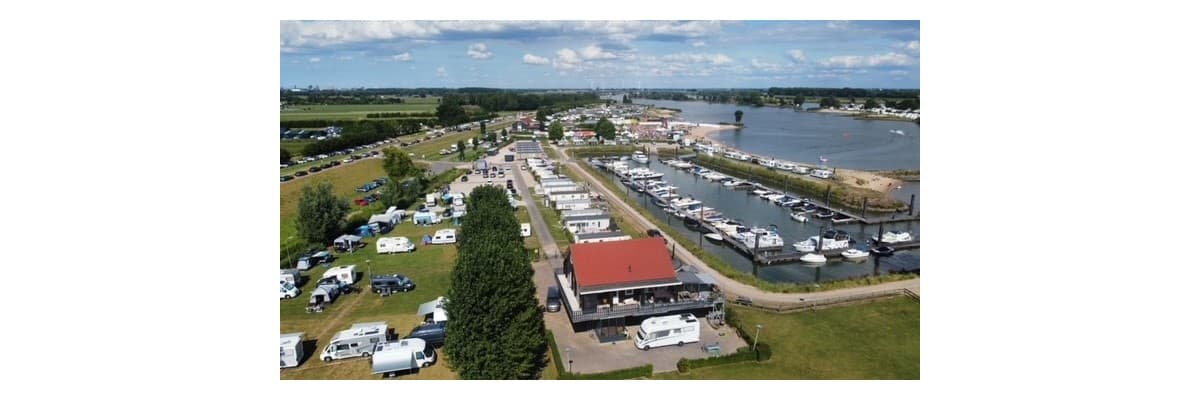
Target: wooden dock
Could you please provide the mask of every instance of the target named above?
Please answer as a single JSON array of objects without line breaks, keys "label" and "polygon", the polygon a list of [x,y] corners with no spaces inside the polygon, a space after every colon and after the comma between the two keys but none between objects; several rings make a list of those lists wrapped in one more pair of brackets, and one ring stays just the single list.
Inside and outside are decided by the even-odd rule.
[{"label": "wooden dock", "polygon": [[[754,261],[759,264],[766,265],[799,262],[801,256],[807,253],[793,252],[785,252],[773,254],[759,254],[754,257]],[[910,249],[919,248],[919,241],[911,241],[889,245],[896,251]],[[839,249],[837,250],[829,250],[821,252],[829,261],[843,259],[841,252],[847,249]],[[814,266],[820,264],[813,264]]]}]

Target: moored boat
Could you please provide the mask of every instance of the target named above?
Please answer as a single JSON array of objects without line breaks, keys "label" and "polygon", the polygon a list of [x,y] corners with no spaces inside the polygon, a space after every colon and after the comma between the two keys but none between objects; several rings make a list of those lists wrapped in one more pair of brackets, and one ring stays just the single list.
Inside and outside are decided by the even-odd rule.
[{"label": "moored boat", "polygon": [[863,258],[868,257],[870,253],[857,249],[852,248],[842,252],[841,254],[843,258],[850,259],[859,259]]},{"label": "moored boat", "polygon": [[798,222],[805,223],[809,220],[808,219],[802,212],[795,212],[791,213],[791,219],[792,219]]},{"label": "moored boat", "polygon": [[823,254],[817,253],[808,253],[801,256],[799,260],[804,263],[813,263],[815,264],[820,263],[824,263],[828,260]]}]

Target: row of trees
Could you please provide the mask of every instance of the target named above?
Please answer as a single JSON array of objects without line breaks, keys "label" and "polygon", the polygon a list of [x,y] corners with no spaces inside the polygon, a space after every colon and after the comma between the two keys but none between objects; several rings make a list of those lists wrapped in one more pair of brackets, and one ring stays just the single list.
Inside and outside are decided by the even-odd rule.
[{"label": "row of trees", "polygon": [[442,103],[448,102],[457,104],[478,106],[489,112],[506,111],[533,110],[548,106],[582,105],[601,101],[596,93],[550,93],[536,94],[505,91],[489,92],[473,91],[475,92],[448,94],[442,97]]},{"label": "row of trees", "polygon": [[432,118],[436,117],[436,114],[431,112],[387,112],[383,113],[369,113],[365,116],[372,119],[393,118],[418,118],[422,117],[427,118]]},{"label": "row of trees", "polygon": [[[611,121],[606,118],[601,118],[594,128],[594,130],[597,136],[606,140],[614,140],[616,135],[616,127]],[[564,127],[558,120],[550,124],[548,131],[548,140],[555,141],[561,140],[564,136]]]},{"label": "row of trees", "polygon": [[393,131],[398,130],[407,133],[415,133],[421,130],[421,125],[430,126],[436,125],[437,121],[435,118],[407,118],[405,119],[383,120],[329,120],[321,119],[286,121],[281,121],[280,126],[287,129],[310,128],[323,128],[333,126],[340,126],[347,129],[354,130],[356,126],[361,126],[365,129],[371,129],[381,131]]},{"label": "row of trees", "polygon": [[503,189],[491,185],[474,188],[468,199],[469,213],[463,218],[459,236],[458,252],[448,295],[447,313],[453,316],[447,323],[447,340],[443,350],[452,362],[455,371],[462,379],[536,379],[545,365],[547,345],[542,314],[538,308],[532,268],[519,234],[519,225]]},{"label": "row of trees", "polygon": [[882,98],[898,98],[902,99],[909,98],[913,99],[918,98],[920,94],[919,89],[885,89],[833,88],[806,88],[802,87],[784,88],[772,87],[767,90],[767,93],[772,96],[803,96],[816,97],[869,98],[873,97]]}]

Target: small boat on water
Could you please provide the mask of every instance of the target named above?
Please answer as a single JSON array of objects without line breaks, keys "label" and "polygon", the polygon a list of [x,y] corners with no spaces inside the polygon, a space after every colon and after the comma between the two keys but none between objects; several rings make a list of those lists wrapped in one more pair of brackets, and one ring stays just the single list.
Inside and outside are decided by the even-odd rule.
[{"label": "small boat on water", "polygon": [[857,249],[852,248],[841,253],[842,256],[847,259],[859,259],[867,257],[871,254],[870,253]]},{"label": "small boat on water", "polygon": [[757,188],[753,190],[748,192],[748,194],[757,195],[755,196],[760,196],[760,197],[771,192],[772,191],[765,189],[761,188]]},{"label": "small boat on water", "polygon": [[818,213],[814,215],[818,218],[826,219],[831,218],[836,214],[832,211],[828,210],[825,210]]},{"label": "small boat on water", "polygon": [[665,201],[659,199],[655,199],[654,202],[655,205],[661,208],[665,208],[669,206],[668,205]]},{"label": "small boat on water", "polygon": [[889,256],[894,254],[895,250],[894,248],[887,246],[882,246],[880,247],[875,247],[870,249],[870,253],[883,256]]},{"label": "small boat on water", "polygon": [[905,132],[901,130],[899,130],[894,129],[889,131],[889,132],[892,133],[899,135],[905,135]]},{"label": "small boat on water", "polygon": [[730,188],[738,186],[743,184],[746,182],[737,179],[734,179],[726,181],[722,184],[725,187],[730,187]]},{"label": "small boat on water", "polygon": [[911,241],[914,240],[910,233],[901,231],[888,231],[882,235],[882,239],[878,236],[873,236],[871,240],[888,244]]},{"label": "small boat on water", "polygon": [[805,223],[809,220],[808,219],[804,214],[803,212],[793,212],[791,215],[791,219],[792,219],[798,222]]},{"label": "small boat on water", "polygon": [[718,233],[709,233],[704,235],[704,237],[712,241],[717,242],[723,242],[723,237]]},{"label": "small boat on water", "polygon": [[643,164],[647,164],[649,163],[649,159],[648,158],[643,152],[639,151],[635,151],[632,157],[631,157],[633,161]]},{"label": "small boat on water", "polygon": [[825,263],[827,259],[823,254],[817,253],[809,253],[801,256],[799,260],[804,263],[810,263],[814,264]]},{"label": "small boat on water", "polygon": [[773,201],[778,205],[784,207],[791,207],[800,204],[801,200],[794,197],[785,195],[781,198]]},{"label": "small boat on water", "polygon": [[762,197],[766,200],[774,202],[784,197],[786,195],[779,193],[771,193],[764,197]]}]

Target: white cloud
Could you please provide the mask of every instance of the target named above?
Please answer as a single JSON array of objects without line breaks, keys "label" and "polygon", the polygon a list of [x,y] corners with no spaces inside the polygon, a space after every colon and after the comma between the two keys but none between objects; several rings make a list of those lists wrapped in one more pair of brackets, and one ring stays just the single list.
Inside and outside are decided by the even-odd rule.
[{"label": "white cloud", "polygon": [[904,42],[897,45],[904,50],[910,54],[915,56],[919,56],[920,48],[920,41],[915,41]]},{"label": "white cloud", "polygon": [[490,59],[494,54],[487,50],[487,46],[483,43],[475,43],[468,47],[467,55],[475,59]]},{"label": "white cloud", "polygon": [[733,60],[729,57],[723,54],[718,53],[714,54],[690,53],[678,53],[669,55],[663,57],[663,60],[670,62],[706,63],[713,65],[723,65],[732,63]]},{"label": "white cloud", "polygon": [[446,72],[445,68],[440,66],[436,70],[436,76],[444,78],[448,76]]},{"label": "white cloud", "polygon": [[781,64],[772,63],[767,61],[760,60],[757,58],[752,58],[750,64],[755,68],[759,70],[772,72],[777,71],[781,69]]},{"label": "white cloud", "polygon": [[806,61],[806,57],[803,51],[799,49],[788,50],[787,54],[794,62],[798,63],[802,63]]},{"label": "white cloud", "polygon": [[889,53],[866,56],[834,56],[820,63],[826,67],[851,68],[889,66],[906,66],[912,64],[912,58],[905,54],[890,52]]},{"label": "white cloud", "polygon": [[344,61],[348,61],[353,59],[353,56],[347,55],[337,56],[337,60]]},{"label": "white cloud", "polygon": [[524,64],[539,65],[545,65],[550,63],[550,59],[526,53],[523,58]]},{"label": "white cloud", "polygon": [[312,57],[308,59],[308,62],[313,63],[318,63],[322,60],[321,59],[320,57]]},{"label": "white cloud", "polygon": [[579,54],[586,60],[603,59],[613,59],[618,57],[615,54],[605,51],[599,47],[593,44],[586,47],[580,50]]},{"label": "white cloud", "polygon": [[579,56],[574,50],[567,48],[563,48],[556,52],[556,57],[553,62],[554,68],[562,70],[575,69],[582,60],[581,60]]},{"label": "white cloud", "polygon": [[391,59],[395,61],[406,62],[414,60],[410,52],[405,52],[403,53],[397,54],[392,56]]},{"label": "white cloud", "polygon": [[705,47],[707,44],[703,41],[697,41],[690,44],[694,47]]}]

